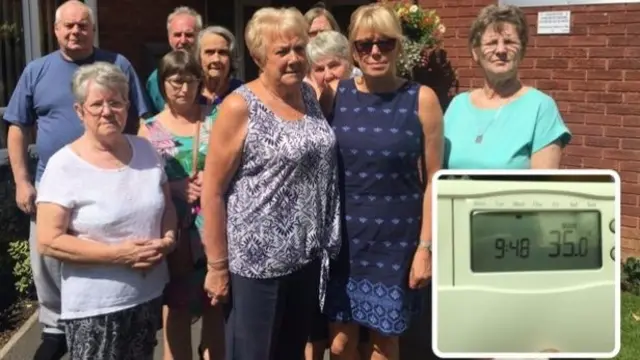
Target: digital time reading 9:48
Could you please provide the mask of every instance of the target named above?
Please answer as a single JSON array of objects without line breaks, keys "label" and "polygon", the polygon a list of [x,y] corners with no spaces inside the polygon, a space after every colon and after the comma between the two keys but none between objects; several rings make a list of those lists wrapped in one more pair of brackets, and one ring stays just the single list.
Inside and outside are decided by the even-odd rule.
[{"label": "digital time reading 9:48", "polygon": [[499,272],[577,270],[596,269],[602,267],[601,220],[599,211],[542,211],[512,212],[477,211],[471,214],[471,266],[473,272]]}]

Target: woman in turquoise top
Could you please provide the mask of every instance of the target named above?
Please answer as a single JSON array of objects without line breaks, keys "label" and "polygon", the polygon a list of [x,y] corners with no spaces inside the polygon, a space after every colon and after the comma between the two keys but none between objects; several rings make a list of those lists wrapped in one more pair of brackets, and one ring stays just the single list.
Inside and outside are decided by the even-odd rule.
[{"label": "woman in turquoise top", "polygon": [[206,262],[200,236],[203,220],[199,210],[200,192],[210,130],[214,120],[209,107],[200,105],[197,100],[202,83],[202,70],[196,58],[188,52],[177,50],[169,53],[163,57],[158,70],[159,89],[167,105],[159,114],[146,120],[140,128],[139,135],[148,139],[163,158],[179,222],[179,237],[177,249],[168,258],[170,281],[165,290],[165,305],[163,309],[164,360],[192,358],[191,337],[191,316],[202,316],[203,323],[199,350],[200,358],[222,359],[224,350],[222,313],[219,307],[212,307],[203,287],[206,270]]},{"label": "woman in turquoise top", "polygon": [[469,46],[474,60],[483,70],[485,81],[484,87],[456,95],[447,110],[444,119],[445,149],[445,168],[453,169],[559,169],[563,148],[570,142],[571,134],[564,122],[555,102],[551,97],[536,89],[522,84],[518,77],[518,67],[524,56],[528,41],[528,27],[525,16],[517,6],[490,5],[483,9],[472,25],[469,37]]}]

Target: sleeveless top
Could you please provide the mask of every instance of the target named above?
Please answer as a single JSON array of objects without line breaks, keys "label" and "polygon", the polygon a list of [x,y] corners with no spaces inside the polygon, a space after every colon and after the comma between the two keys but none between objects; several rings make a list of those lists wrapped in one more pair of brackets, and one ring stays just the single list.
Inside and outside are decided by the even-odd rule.
[{"label": "sleeveless top", "polygon": [[340,247],[340,232],[339,193],[337,179],[337,152],[335,135],[323,115],[312,88],[304,82],[302,90],[306,112],[302,119],[295,121],[285,121],[272,112],[246,85],[234,91],[245,99],[249,110],[247,135],[244,143],[241,163],[230,185],[227,195],[227,234],[230,271],[241,276],[252,278],[276,278],[292,273],[318,258],[322,258],[323,274],[327,274],[329,257],[336,257]]}]

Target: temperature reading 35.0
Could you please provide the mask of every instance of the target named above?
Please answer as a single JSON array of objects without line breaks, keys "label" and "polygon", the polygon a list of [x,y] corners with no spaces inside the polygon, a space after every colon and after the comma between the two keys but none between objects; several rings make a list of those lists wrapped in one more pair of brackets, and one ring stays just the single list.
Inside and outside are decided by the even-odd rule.
[{"label": "temperature reading 35.0", "polygon": [[473,213],[471,219],[471,266],[473,272],[501,272],[599,269],[602,265],[601,226],[600,212],[591,211],[492,212],[486,211]]}]

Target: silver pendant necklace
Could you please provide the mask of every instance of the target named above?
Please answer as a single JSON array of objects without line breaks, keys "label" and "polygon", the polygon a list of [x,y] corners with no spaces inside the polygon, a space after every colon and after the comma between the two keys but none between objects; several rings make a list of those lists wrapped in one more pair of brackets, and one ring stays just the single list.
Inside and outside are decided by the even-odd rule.
[{"label": "silver pendant necklace", "polygon": [[480,144],[482,143],[484,134],[493,123],[494,122],[498,119],[502,110],[506,104],[500,106],[492,118],[488,123],[483,130],[478,129],[478,132],[475,138],[475,142],[476,144]]}]

